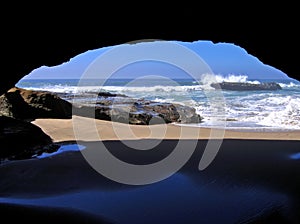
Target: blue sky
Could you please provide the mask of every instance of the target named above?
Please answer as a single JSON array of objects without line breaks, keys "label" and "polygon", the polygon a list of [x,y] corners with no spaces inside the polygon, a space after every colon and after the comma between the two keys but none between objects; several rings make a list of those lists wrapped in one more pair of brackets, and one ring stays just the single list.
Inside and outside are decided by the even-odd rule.
[{"label": "blue sky", "polygon": [[[247,75],[249,79],[280,79],[289,77],[285,73],[269,65],[266,65],[257,58],[247,53],[246,49],[240,47],[231,43],[214,43],[210,41],[180,42],[182,41],[168,41],[178,45],[190,52],[186,54],[177,49],[176,51],[167,53],[165,57],[172,57],[176,63],[170,64],[164,61],[146,60],[142,60],[137,62],[129,63],[114,72],[112,77],[119,78],[136,78],[142,75],[161,75],[172,78],[184,78],[188,77],[188,73],[178,64],[190,65],[191,68],[196,64],[192,54],[199,57],[199,60],[202,60],[204,68],[202,72],[196,65],[195,68],[201,73],[212,73],[225,76],[232,74],[239,75]],[[25,77],[31,79],[64,79],[81,78],[85,71],[95,60],[107,55],[113,50],[115,51],[104,64],[104,61],[99,68],[99,73],[107,71],[105,67],[111,67],[115,62],[124,60],[124,58],[130,58],[139,44],[126,44],[114,46],[110,46],[98,49],[90,50],[76,56],[63,64],[51,67],[43,66],[34,70]],[[142,44],[151,46],[146,49],[160,50],[161,55],[164,55],[167,48],[161,47],[157,47],[158,42],[148,42]],[[140,53],[142,58],[145,53],[143,48]],[[205,67],[207,64],[208,68]]]}]

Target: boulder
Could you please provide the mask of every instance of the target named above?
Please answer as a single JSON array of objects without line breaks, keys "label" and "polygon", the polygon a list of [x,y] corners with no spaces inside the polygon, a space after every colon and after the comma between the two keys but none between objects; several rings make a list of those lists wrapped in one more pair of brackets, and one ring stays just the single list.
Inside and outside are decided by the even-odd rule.
[{"label": "boulder", "polygon": [[203,118],[198,114],[196,113],[196,109],[192,107],[180,105],[178,104],[174,104],[176,109],[177,110],[179,114],[179,118],[178,118],[177,122],[188,124],[189,123],[199,123],[201,122]]},{"label": "boulder", "polygon": [[34,154],[38,154],[46,150],[55,150],[59,147],[52,143],[52,139],[46,134],[38,127],[32,123],[4,116],[0,116],[0,145],[1,143],[0,152],[0,161],[6,159],[20,159],[31,158]]},{"label": "boulder", "polygon": [[59,96],[53,93],[45,91],[38,91],[28,90],[20,88],[15,87],[0,96],[0,115],[8,116],[19,119],[25,119],[48,118],[71,118],[72,114],[72,104],[69,102],[60,98]]},{"label": "boulder", "polygon": [[113,121],[130,124],[140,125],[144,125],[166,123],[178,122],[183,123],[201,123],[202,117],[196,113],[196,110],[192,107],[177,104],[156,102],[140,99],[124,98],[124,101],[119,100],[115,102],[113,98],[109,98],[111,99],[106,99],[105,103],[96,103],[96,107],[84,105],[73,107],[73,114],[75,115],[96,118],[96,119]]}]

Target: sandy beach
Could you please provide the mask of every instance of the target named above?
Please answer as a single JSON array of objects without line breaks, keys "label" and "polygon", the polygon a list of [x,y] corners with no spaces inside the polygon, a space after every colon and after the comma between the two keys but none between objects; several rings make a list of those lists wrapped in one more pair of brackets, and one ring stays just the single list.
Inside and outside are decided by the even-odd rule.
[{"label": "sandy beach", "polygon": [[[150,139],[154,138],[163,139],[192,139],[190,138],[199,139],[219,138],[230,139],[253,139],[259,140],[263,139],[268,140],[300,140],[300,131],[294,131],[268,132],[266,131],[262,132],[222,130],[212,130],[208,128],[202,128],[186,126],[180,126],[173,124],[167,124],[147,126],[141,125],[131,125],[89,118],[77,116],[73,116],[73,119],[35,119],[32,123],[38,126],[56,142],[65,141],[73,141],[77,140],[86,141],[109,140],[119,140]],[[81,132],[76,134],[74,128]],[[180,133],[186,133],[184,135]]]},{"label": "sandy beach", "polygon": [[[299,132],[273,132],[267,133],[227,131],[217,156],[207,168],[199,171],[198,166],[212,131],[208,129],[201,129],[200,135],[194,128],[177,126],[172,124],[164,125],[144,126],[130,125],[131,134],[128,134],[128,125],[124,124],[81,117],[73,117],[73,119],[39,119],[32,121],[53,139],[56,144],[66,145],[76,143],[85,147],[82,151],[96,151],[101,140],[113,155],[128,163],[144,165],[159,161],[170,154],[178,142],[179,136],[186,146],[196,139],[197,145],[194,152],[188,161],[178,172],[163,180],[152,184],[140,185],[130,185],[119,183],[108,178],[97,172],[79,151],[70,151],[43,158],[36,158],[14,161],[2,164],[0,168],[0,205],[1,213],[5,218],[19,217],[27,221],[42,221],[48,223],[60,219],[67,223],[215,223],[237,224],[278,223],[299,223],[300,217],[300,190]],[[144,152],[130,148],[130,144],[150,143],[159,137],[162,141],[151,150]],[[160,131],[163,126],[166,134],[157,136],[154,131]],[[74,127],[83,132],[83,136],[75,132]],[[189,132],[194,139],[188,138]],[[181,127],[189,130],[182,131]],[[183,136],[180,132],[187,132]]]}]

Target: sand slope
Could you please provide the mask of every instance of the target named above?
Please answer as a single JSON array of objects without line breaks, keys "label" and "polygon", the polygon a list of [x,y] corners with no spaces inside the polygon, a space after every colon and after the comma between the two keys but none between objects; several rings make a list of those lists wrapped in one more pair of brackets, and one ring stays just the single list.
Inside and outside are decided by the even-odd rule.
[{"label": "sand slope", "polygon": [[130,125],[114,122],[99,120],[77,116],[73,116],[73,119],[37,119],[31,123],[40,127],[47,134],[52,137],[54,141],[82,140],[87,141],[110,140],[135,139],[151,139],[155,138],[162,139],[189,139],[193,138],[198,139],[219,138],[234,139],[257,139],[290,140],[300,140],[300,131],[272,132],[250,132],[242,131],[244,132],[235,131],[213,130],[206,128],[198,128],[178,126],[172,124],[162,125],[142,126],[134,125]]}]

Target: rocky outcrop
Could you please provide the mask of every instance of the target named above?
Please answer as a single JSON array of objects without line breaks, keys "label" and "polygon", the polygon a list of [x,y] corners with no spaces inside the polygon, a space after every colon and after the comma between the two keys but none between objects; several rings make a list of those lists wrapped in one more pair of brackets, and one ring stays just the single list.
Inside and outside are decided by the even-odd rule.
[{"label": "rocky outcrop", "polygon": [[140,125],[144,125],[166,123],[178,122],[183,123],[201,123],[202,117],[196,113],[194,108],[177,104],[167,103],[163,103],[141,99],[134,99],[126,97],[127,98],[112,98],[100,99],[97,103],[95,107],[89,106],[78,106],[73,108],[73,114],[88,117],[92,117],[97,119],[114,121],[118,122],[125,123]]},{"label": "rocky outcrop", "polygon": [[235,91],[246,91],[265,90],[278,90],[282,89],[280,85],[277,83],[273,82],[256,84],[250,83],[232,82],[223,82],[221,83],[212,83],[211,86],[212,87],[216,89],[230,90]]},{"label": "rocky outcrop", "polygon": [[23,159],[30,158],[34,155],[44,152],[50,152],[58,150],[58,145],[52,143],[52,139],[38,127],[26,120],[32,120],[38,118],[70,118],[72,114],[72,104],[62,99],[55,94],[49,92],[28,90],[14,87],[12,88],[4,94],[0,96],[0,141],[1,145],[0,150],[0,161],[6,159]]},{"label": "rocky outcrop", "polygon": [[1,145],[0,150],[0,161],[6,159],[20,159],[31,158],[35,154],[41,153],[43,151],[47,151],[52,150],[56,151],[58,147],[54,144],[52,144],[52,139],[46,134],[38,127],[29,122],[24,121],[4,116],[0,116],[0,141]]},{"label": "rocky outcrop", "polygon": [[40,118],[71,118],[72,114],[82,116],[90,117],[103,120],[108,120],[125,123],[140,125],[145,125],[163,123],[179,122],[184,123],[200,123],[202,118],[196,113],[194,108],[177,104],[155,102],[142,99],[134,99],[122,94],[117,94],[106,92],[101,92],[97,94],[98,98],[96,102],[95,106],[81,105],[74,105],[57,94],[45,91],[36,91],[23,89],[14,87],[0,97],[0,115],[6,116],[18,119],[29,120]]},{"label": "rocky outcrop", "polygon": [[72,112],[72,104],[69,102],[62,99],[57,95],[53,93],[44,91],[35,91],[14,87],[4,94],[0,96],[0,115],[8,116],[19,119],[25,119],[48,118],[71,118]]},{"label": "rocky outcrop", "polygon": [[141,99],[134,99],[123,95],[106,93],[101,95],[96,103],[96,106],[80,105],[82,106],[74,105],[53,93],[41,91],[34,91],[17,88],[12,88],[6,93],[0,96],[0,162],[6,159],[21,159],[30,158],[43,152],[51,152],[55,151],[60,147],[52,142],[51,138],[38,127],[28,121],[37,118],[71,118],[72,114],[82,116],[90,117],[103,120],[113,121],[138,125],[147,125],[176,122],[185,123],[199,123],[203,119],[196,112],[194,108],[177,104],[167,103],[163,103]]}]

